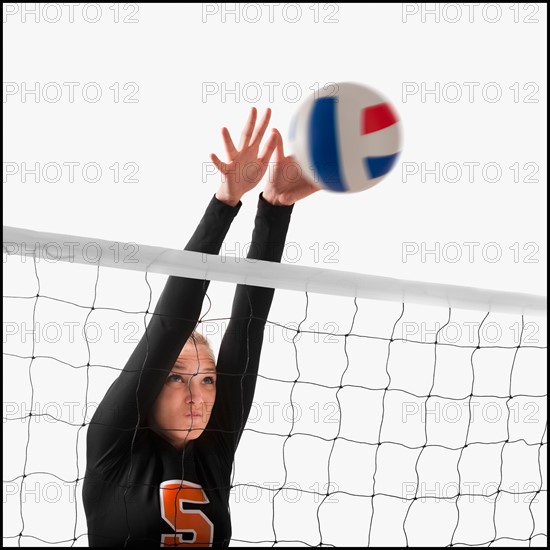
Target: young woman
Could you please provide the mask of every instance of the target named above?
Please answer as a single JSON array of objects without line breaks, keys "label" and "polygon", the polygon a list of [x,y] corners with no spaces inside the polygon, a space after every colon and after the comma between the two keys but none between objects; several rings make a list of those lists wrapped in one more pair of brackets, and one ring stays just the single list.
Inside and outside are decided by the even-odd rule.
[{"label": "young woman", "polygon": [[[167,281],[146,331],[121,373],[108,390],[92,419],[87,433],[87,465],[83,494],[90,546],[138,547],[155,546],[228,546],[231,536],[229,505],[230,479],[235,453],[252,405],[265,325],[274,294],[274,289],[237,285],[230,321],[220,347],[217,365],[207,341],[195,330],[209,282],[172,276]],[[217,255],[231,223],[241,208],[241,197],[261,182],[274,152],[274,167],[259,198],[249,258],[280,262],[294,203],[319,190],[318,186],[302,178],[292,156],[285,156],[280,133],[274,128],[260,156],[259,147],[271,118],[269,109],[256,129],[256,111],[253,107],[237,150],[226,127],[222,132],[229,163],[224,163],[213,153],[211,159],[223,175],[223,182],[211,200],[196,230],[184,249]]]}]

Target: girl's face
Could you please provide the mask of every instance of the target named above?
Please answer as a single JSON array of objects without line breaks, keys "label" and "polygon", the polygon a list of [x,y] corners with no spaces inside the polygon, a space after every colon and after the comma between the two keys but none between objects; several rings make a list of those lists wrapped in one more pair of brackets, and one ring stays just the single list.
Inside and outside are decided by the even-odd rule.
[{"label": "girl's face", "polygon": [[165,383],[154,404],[149,417],[149,426],[166,439],[174,446],[179,449],[183,448],[187,442],[200,436],[208,423],[216,397],[216,368],[214,359],[210,350],[206,345],[196,345],[192,341],[185,345],[175,364],[166,379]]}]

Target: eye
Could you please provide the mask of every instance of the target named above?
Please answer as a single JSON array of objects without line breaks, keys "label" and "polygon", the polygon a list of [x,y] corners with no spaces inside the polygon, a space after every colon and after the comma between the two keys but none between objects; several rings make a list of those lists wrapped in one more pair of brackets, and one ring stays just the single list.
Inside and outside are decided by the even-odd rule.
[{"label": "eye", "polygon": [[170,374],[167,379],[167,381],[171,382],[173,381],[177,382],[181,382],[183,381],[181,376],[177,374]]},{"label": "eye", "polygon": [[[208,377],[204,378],[204,381],[208,383],[206,384],[215,384],[215,379],[212,377]],[[210,382],[207,382],[208,381]]]}]

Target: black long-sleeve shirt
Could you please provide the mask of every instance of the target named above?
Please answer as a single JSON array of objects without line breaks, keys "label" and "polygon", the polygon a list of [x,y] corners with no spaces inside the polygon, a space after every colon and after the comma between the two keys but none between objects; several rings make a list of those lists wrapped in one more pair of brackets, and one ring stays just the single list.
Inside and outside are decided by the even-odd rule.
[{"label": "black long-sleeve shirt", "polygon": [[[265,326],[275,290],[261,287],[237,285],[230,320],[219,350],[216,371],[216,398],[208,424],[200,437],[187,443],[183,451],[179,451],[159,435],[144,425],[145,419],[183,347],[197,324],[209,281],[170,276],[144,334],[119,376],[110,387],[92,418],[87,435],[87,466],[83,489],[83,499],[87,520],[90,546],[188,546],[195,540],[197,546],[227,547],[231,537],[229,506],[230,479],[235,453],[252,405]],[[248,258],[280,262],[293,206],[274,206],[266,202],[260,194]],[[217,254],[232,222],[242,204],[232,207],[221,202],[214,195],[185,250]]]}]

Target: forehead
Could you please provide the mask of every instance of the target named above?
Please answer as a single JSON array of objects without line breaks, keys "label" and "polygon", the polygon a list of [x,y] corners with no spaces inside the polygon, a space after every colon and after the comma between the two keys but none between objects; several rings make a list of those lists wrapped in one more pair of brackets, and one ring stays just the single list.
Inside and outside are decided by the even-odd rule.
[{"label": "forehead", "polygon": [[178,357],[174,365],[175,370],[195,372],[198,370],[203,371],[212,370],[210,371],[215,371],[215,363],[210,351],[206,346],[200,345],[196,347],[192,344],[186,345]]}]

